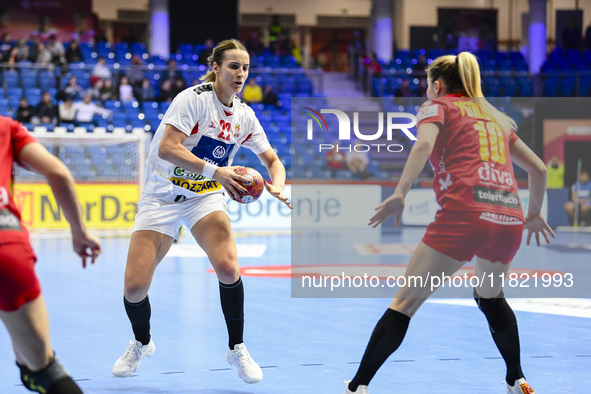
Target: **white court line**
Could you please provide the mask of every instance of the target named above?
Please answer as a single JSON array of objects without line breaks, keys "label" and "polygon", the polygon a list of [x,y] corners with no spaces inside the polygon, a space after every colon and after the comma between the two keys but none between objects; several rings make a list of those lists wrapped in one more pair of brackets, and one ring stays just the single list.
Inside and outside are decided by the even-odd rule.
[{"label": "white court line", "polygon": [[[166,258],[171,257],[207,257],[206,253],[196,244],[173,244],[166,256]],[[263,256],[267,248],[267,244],[237,244],[237,251],[238,257],[251,257],[258,258]]]},{"label": "white court line", "polygon": [[[524,298],[522,299],[509,299],[507,300],[513,310],[518,311],[568,316],[587,318],[591,318],[591,299],[573,298]],[[452,305],[477,307],[475,301],[471,299],[432,299],[427,301],[430,303]]]}]

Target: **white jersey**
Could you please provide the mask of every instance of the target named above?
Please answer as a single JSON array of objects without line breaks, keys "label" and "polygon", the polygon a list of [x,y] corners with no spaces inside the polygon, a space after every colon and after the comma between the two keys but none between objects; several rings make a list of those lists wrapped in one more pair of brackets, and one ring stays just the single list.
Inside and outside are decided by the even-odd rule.
[{"label": "white jersey", "polygon": [[183,145],[197,157],[217,166],[230,166],[236,153],[242,145],[258,155],[270,149],[270,145],[262,128],[252,109],[235,96],[232,108],[222,105],[214,91],[213,83],[206,83],[188,88],[177,95],[166,112],[153,138],[147,162],[144,191],[150,193],[164,193],[168,192],[189,197],[212,193],[221,193],[223,188],[219,183],[199,174],[191,173],[173,164],[158,157],[158,150],[166,125],[170,124],[188,136]]}]

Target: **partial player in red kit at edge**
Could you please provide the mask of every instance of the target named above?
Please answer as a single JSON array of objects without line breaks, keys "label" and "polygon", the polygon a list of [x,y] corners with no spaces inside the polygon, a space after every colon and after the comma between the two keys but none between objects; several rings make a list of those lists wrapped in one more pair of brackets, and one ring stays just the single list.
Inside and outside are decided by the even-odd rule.
[{"label": "partial player in red kit at edge", "polygon": [[34,270],[36,257],[30,246],[28,233],[21,220],[21,216],[13,199],[13,162],[18,163],[45,176],[71,227],[74,250],[82,258],[84,267],[88,257],[93,261],[100,254],[101,248],[99,240],[89,235],[83,222],[80,206],[71,174],[62,162],[51,154],[31,136],[21,124],[9,118],[0,116],[0,209],[0,318],[4,323],[11,337],[21,378],[27,389],[46,394],[77,394],[82,392],[56,357],[53,351],[49,335],[49,320],[39,283]]},{"label": "partial player in red kit at edge", "polygon": [[[434,188],[438,202],[441,207],[409,262],[405,276],[421,277],[426,284],[429,275],[450,276],[476,255],[476,276],[496,278],[493,282],[481,283],[474,290],[475,300],[487,319],[492,336],[507,366],[507,394],[530,394],[535,392],[527,382],[521,369],[519,341],[516,317],[504,297],[501,278],[507,275],[511,261],[519,248],[524,228],[528,230],[527,245],[534,234],[539,247],[541,233],[549,244],[548,234],[555,235],[540,213],[547,182],[546,166],[515,134],[516,126],[515,122],[488,103],[483,97],[478,63],[476,58],[467,51],[455,56],[441,56],[428,67],[428,101],[424,103],[417,115],[418,123],[417,141],[412,149],[395,192],[378,206],[369,224],[375,227],[392,214],[399,227],[406,195],[429,158],[434,171]],[[429,286],[406,286],[400,288],[390,306],[375,327],[356,375],[347,385],[344,394],[367,394],[369,383],[379,368],[402,343],[411,318],[422,304],[435,291]],[[527,218],[523,217],[511,160],[527,171],[529,176],[530,199]]]}]

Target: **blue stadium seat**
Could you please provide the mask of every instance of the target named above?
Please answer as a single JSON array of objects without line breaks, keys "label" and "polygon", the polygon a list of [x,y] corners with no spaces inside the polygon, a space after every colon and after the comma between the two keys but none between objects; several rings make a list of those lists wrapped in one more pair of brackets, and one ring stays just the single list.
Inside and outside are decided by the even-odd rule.
[{"label": "blue stadium seat", "polygon": [[564,76],[561,78],[560,85],[560,96],[563,97],[570,97],[574,96],[575,90],[575,88],[576,76],[572,75],[574,76]]},{"label": "blue stadium seat", "polygon": [[547,77],[544,83],[544,95],[547,97],[555,97],[557,96],[560,79],[558,76],[550,76],[548,77]]}]

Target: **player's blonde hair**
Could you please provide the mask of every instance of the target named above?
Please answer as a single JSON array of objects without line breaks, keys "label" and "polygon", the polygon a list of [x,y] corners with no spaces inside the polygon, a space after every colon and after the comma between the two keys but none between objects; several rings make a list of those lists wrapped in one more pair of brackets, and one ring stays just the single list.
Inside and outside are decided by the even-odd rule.
[{"label": "player's blonde hair", "polygon": [[[248,52],[244,45],[239,41],[235,39],[229,39],[221,42],[217,44],[214,48],[212,53],[207,59],[209,67],[212,67],[215,62],[219,66],[221,66],[224,59],[224,53],[229,50],[236,49],[242,50]],[[205,75],[199,78],[205,83],[210,82],[215,82],[216,78],[216,74],[210,69]]]},{"label": "player's blonde hair", "polygon": [[501,127],[506,135],[510,134],[510,129],[517,130],[516,122],[508,116],[497,109],[485,99],[481,89],[481,81],[479,64],[476,57],[472,54],[468,52],[461,52],[458,56],[448,55],[439,57],[432,62],[426,69],[429,78],[432,83],[439,79],[441,79],[449,93],[463,93],[474,100],[481,108],[485,112]]}]

